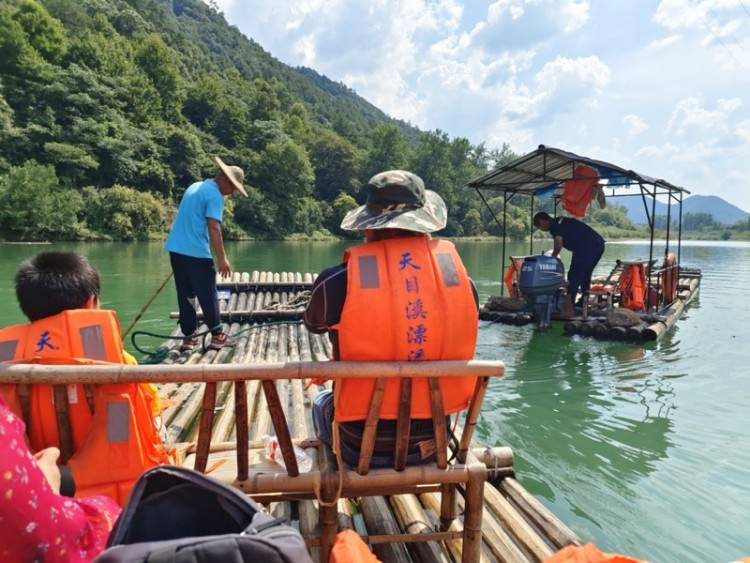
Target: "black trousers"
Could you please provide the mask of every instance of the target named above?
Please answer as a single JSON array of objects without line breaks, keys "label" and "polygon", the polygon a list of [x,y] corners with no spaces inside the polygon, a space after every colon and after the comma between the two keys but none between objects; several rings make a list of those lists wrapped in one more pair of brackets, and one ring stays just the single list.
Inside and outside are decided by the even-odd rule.
[{"label": "black trousers", "polygon": [[568,274],[568,293],[575,304],[577,293],[589,291],[592,277],[593,271],[604,253],[604,244],[598,247],[593,248],[586,252],[574,252],[572,258],[571,265]]},{"label": "black trousers", "polygon": [[196,311],[190,300],[197,297],[204,315],[204,321],[209,328],[219,327],[212,333],[216,334],[221,332],[219,308],[216,286],[216,273],[212,259],[198,258],[170,252],[170,260],[174,276],[177,294],[180,319],[179,324],[183,335],[188,336],[193,334],[197,327],[197,318]]}]

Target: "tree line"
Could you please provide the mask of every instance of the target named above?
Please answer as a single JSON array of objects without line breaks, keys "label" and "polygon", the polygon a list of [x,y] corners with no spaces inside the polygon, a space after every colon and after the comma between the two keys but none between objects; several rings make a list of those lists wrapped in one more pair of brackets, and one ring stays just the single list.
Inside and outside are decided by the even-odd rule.
[{"label": "tree line", "polygon": [[[286,67],[230,26],[216,9],[197,0],[9,0],[0,5],[0,237],[9,240],[113,239],[140,240],[164,236],[185,187],[214,173],[213,154],[246,169],[249,198],[232,199],[227,208],[224,228],[227,238],[268,238],[344,236],[338,226],[344,213],[362,201],[361,187],[371,175],[387,169],[406,168],[421,176],[427,187],[440,193],[450,208],[445,236],[498,235],[502,228],[465,182],[515,157],[507,146],[494,150],[439,131],[424,132],[384,114],[343,85],[332,82],[311,69]],[[507,232],[517,239],[528,234],[528,202],[519,196],[508,208]],[[627,229],[627,217],[616,210],[604,210],[592,220]],[[502,197],[488,200],[495,214],[502,214]]]}]

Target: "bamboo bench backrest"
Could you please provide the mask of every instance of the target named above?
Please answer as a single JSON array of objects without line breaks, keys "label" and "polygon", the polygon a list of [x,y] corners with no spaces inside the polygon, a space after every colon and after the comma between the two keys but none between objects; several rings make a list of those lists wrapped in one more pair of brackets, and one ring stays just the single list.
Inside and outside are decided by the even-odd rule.
[{"label": "bamboo bench backrest", "polygon": [[[248,475],[249,426],[247,407],[246,381],[260,380],[289,477],[299,475],[287,422],[276,388],[275,381],[285,379],[304,379],[376,378],[376,384],[370,405],[358,470],[363,475],[369,470],[383,390],[388,379],[401,378],[402,393],[410,396],[411,380],[416,377],[428,377],[436,446],[437,465],[442,468],[447,466],[446,428],[439,381],[440,377],[477,376],[476,384],[456,456],[459,463],[465,461],[490,377],[504,376],[504,364],[499,361],[449,361],[413,362],[297,362],[272,364],[176,365],[135,366],[113,365],[71,366],[14,364],[0,365],[0,383],[24,384],[47,383],[60,384],[206,382],[196,452],[196,469],[205,472],[210,446],[217,381],[235,381],[238,482],[246,480]],[[409,427],[408,410],[404,407],[399,414],[394,468],[400,470],[405,466]],[[403,401],[402,405],[409,405],[411,401]]]}]

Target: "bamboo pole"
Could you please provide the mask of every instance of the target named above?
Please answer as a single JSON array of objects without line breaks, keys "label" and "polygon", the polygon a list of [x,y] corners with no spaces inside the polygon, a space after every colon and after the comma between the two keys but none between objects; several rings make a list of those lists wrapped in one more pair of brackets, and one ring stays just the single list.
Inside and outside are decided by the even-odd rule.
[{"label": "bamboo pole", "polygon": [[249,291],[257,289],[263,289],[270,288],[275,289],[279,288],[310,289],[312,286],[312,282],[308,282],[292,280],[287,279],[286,281],[281,280],[278,282],[272,281],[260,282],[244,281],[232,282],[223,281],[216,284],[217,289],[226,289],[238,291]]},{"label": "bamboo pole", "polygon": [[465,487],[464,535],[462,559],[462,563],[476,563],[479,559],[481,548],[482,530],[485,510],[483,506],[486,471],[484,465],[476,461],[473,456],[469,456],[467,467],[469,477]]},{"label": "bamboo pole", "polygon": [[[298,506],[299,514],[300,532],[304,538],[320,538],[320,531],[318,519],[318,509],[312,501],[307,500],[305,501],[300,501]],[[320,547],[310,547],[310,555],[314,562],[321,563]]]},{"label": "bamboo pole", "polygon": [[688,285],[688,289],[684,298],[677,298],[669,308],[663,320],[658,321],[650,325],[644,329],[642,334],[644,340],[656,340],[674,325],[681,315],[687,303],[697,289],[699,283],[699,279],[692,279]]},{"label": "bamboo pole", "polygon": [[[390,505],[402,531],[407,534],[425,534],[433,531],[428,522],[424,509],[415,495],[394,495],[389,498]],[[450,563],[450,558],[444,550],[444,545],[432,542],[434,543],[415,543],[406,545],[414,560],[422,562],[429,562]]]},{"label": "bamboo pole", "polygon": [[[360,500],[360,506],[370,535],[392,535],[401,533],[397,523],[384,497],[365,497]],[[376,556],[384,563],[410,563],[410,559],[406,548],[403,544],[385,543],[374,546],[373,550]]]},{"label": "bamboo pole", "polygon": [[626,340],[633,341],[641,341],[643,338],[643,330],[647,327],[646,323],[642,322],[637,325],[630,327],[626,328]]},{"label": "bamboo pole", "polygon": [[[248,310],[248,309],[232,311],[220,311],[220,317],[222,321],[229,321],[238,319],[247,320],[259,319],[288,320],[297,320],[301,319],[304,312],[304,307],[297,307],[299,308],[285,310],[283,309],[262,309]],[[179,318],[179,312],[174,311],[170,313],[169,318],[174,320]],[[196,313],[199,320],[203,320],[204,316],[202,312]],[[272,299],[268,299],[267,303],[272,301]]]},{"label": "bamboo pole", "polygon": [[507,530],[511,532],[518,542],[530,552],[536,561],[544,561],[553,555],[554,551],[532,527],[506,498],[501,495],[493,485],[486,485],[484,493],[486,506],[490,509]]},{"label": "bamboo pole", "polygon": [[536,526],[542,530],[546,536],[558,549],[569,545],[581,545],[580,539],[564,524],[513,478],[506,478],[501,482],[500,489],[508,498],[526,514]]},{"label": "bamboo pole", "polygon": [[504,375],[504,364],[499,361],[475,360],[466,361],[446,360],[447,361],[399,362],[303,362],[256,365],[229,364],[225,365],[185,365],[179,366],[149,365],[137,366],[115,365],[85,365],[4,364],[0,366],[0,383],[21,384],[54,384],[91,383],[95,384],[126,383],[213,382],[220,381],[328,378],[332,379],[343,378],[455,377],[476,376],[498,377]]},{"label": "bamboo pole", "polygon": [[[351,496],[370,493],[379,494],[379,490],[389,487],[406,489],[427,483],[438,484],[463,484],[469,479],[467,467],[451,465],[442,471],[433,465],[423,465],[421,466],[408,466],[404,471],[396,473],[391,469],[371,469],[368,475],[363,476],[352,470],[344,469],[342,492]],[[294,493],[314,490],[315,480],[319,477],[315,471],[301,473],[296,477],[290,477],[283,473],[258,473],[251,475],[244,481],[233,480],[230,482],[248,494],[281,493]]]},{"label": "bamboo pole", "polygon": [[[510,563],[527,563],[529,560],[519,548],[511,537],[500,525],[487,509],[483,509],[481,518],[482,522],[482,536],[485,544],[499,561]],[[460,496],[458,498],[459,509],[463,511],[465,507],[464,499]],[[464,547],[462,550],[462,557],[466,550]]]},{"label": "bamboo pole", "polygon": [[[419,498],[425,508],[432,517],[430,520],[437,521],[440,510],[440,496],[436,493],[421,493]],[[462,537],[459,537],[443,541],[444,545],[451,555],[454,561],[460,561],[461,557],[463,541]],[[463,532],[463,525],[459,519],[455,519],[450,525],[446,531],[455,532]],[[480,563],[487,563],[487,559],[484,555],[480,555]]]}]

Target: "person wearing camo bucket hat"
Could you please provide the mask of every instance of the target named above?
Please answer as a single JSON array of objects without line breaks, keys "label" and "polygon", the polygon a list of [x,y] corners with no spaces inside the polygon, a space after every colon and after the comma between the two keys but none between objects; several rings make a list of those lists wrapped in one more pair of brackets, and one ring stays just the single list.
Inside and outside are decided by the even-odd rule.
[{"label": "person wearing camo bucket hat", "polygon": [[423,233],[430,233],[443,229],[447,221],[447,209],[443,200],[436,192],[425,189],[424,183],[420,177],[410,172],[401,170],[392,170],[379,173],[372,177],[366,185],[367,195],[366,204],[350,211],[342,220],[341,228],[350,231],[370,230],[394,228]]},{"label": "person wearing camo bucket hat", "polygon": [[[444,228],[447,221],[447,206],[438,194],[426,189],[420,177],[405,170],[391,170],[374,175],[365,186],[367,202],[346,214],[341,224],[343,230],[364,232],[365,243],[346,250],[342,264],[322,271],[314,283],[304,317],[305,324],[312,333],[328,333],[333,345],[333,360],[381,361],[469,359],[473,357],[478,325],[478,295],[452,242],[432,239],[431,234]],[[321,391],[313,403],[313,420],[319,438],[331,447],[338,443],[343,461],[357,466],[373,381],[343,379],[337,382],[333,391]],[[434,439],[427,388],[415,385],[412,396],[412,418],[406,464],[428,463],[434,456],[424,445]],[[386,388],[370,467],[392,467],[398,404],[398,382],[394,381]],[[441,382],[446,416],[466,407],[473,390],[473,382],[449,380]]]}]

